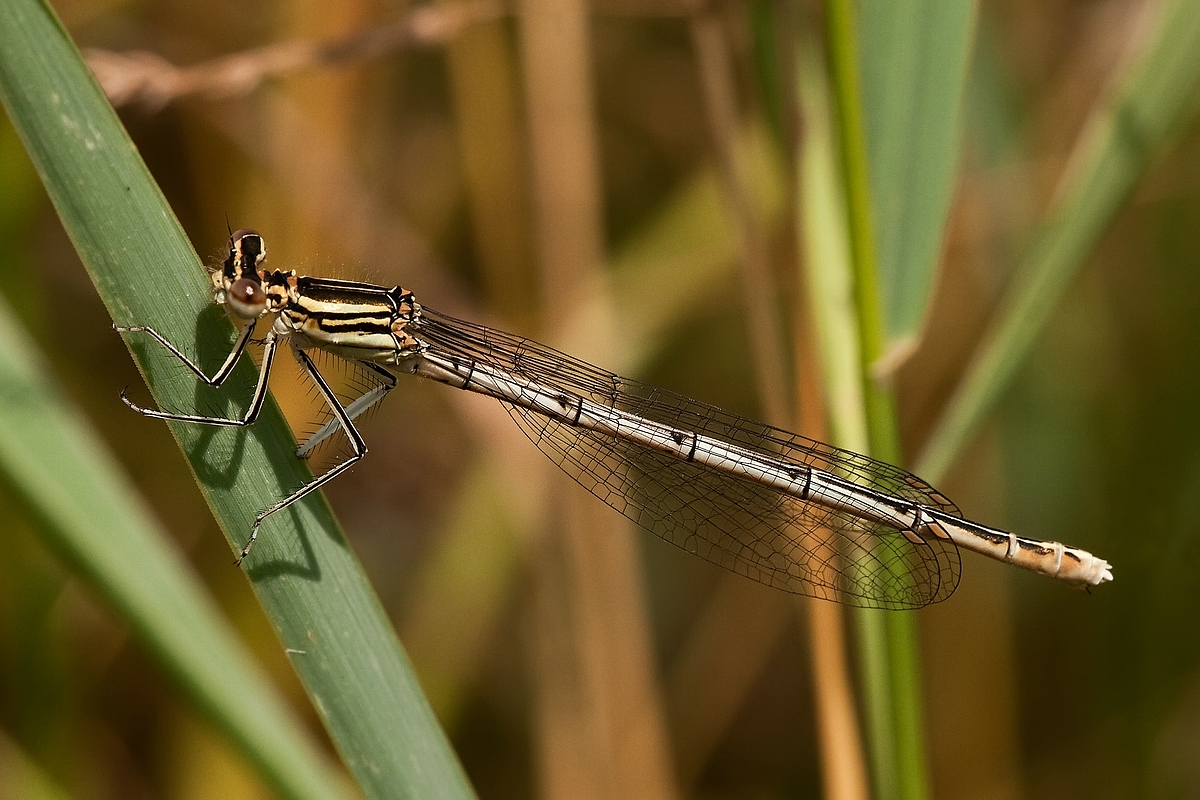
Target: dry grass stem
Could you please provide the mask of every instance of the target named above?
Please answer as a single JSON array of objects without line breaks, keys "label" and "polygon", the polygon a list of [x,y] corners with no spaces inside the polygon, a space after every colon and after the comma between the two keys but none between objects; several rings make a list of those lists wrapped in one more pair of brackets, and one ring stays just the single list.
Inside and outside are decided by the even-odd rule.
[{"label": "dry grass stem", "polygon": [[87,62],[114,106],[119,107],[136,103],[156,111],[182,98],[198,95],[211,99],[228,98],[248,94],[269,78],[317,68],[376,58],[410,49],[439,46],[455,38],[468,26],[497,18],[507,13],[507,4],[499,0],[470,0],[453,4],[420,6],[396,22],[362,30],[347,36],[327,41],[294,41],[268,45],[186,67],[176,66],[157,54],[141,51],[122,53],[94,49],[86,51]]}]

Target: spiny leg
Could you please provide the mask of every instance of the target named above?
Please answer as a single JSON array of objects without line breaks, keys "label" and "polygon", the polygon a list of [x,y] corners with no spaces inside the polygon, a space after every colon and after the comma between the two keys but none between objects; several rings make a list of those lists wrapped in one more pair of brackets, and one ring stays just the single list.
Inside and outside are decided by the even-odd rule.
[{"label": "spiny leg", "polygon": [[232,371],[251,338],[258,320],[251,320],[243,326],[232,349],[219,369],[212,377],[207,376],[204,371],[168,340],[151,327],[145,326],[131,326],[125,327],[114,325],[114,330],[120,333],[145,333],[157,341],[209,386],[219,387]]},{"label": "spiny leg", "polygon": [[[384,382],[380,385],[372,388],[355,399],[345,407],[346,414],[352,420],[364,413],[383,399],[396,385],[396,377],[385,369],[369,362],[356,360],[356,364],[374,373]],[[337,431],[342,425],[336,416],[327,422],[302,444],[297,450],[296,456],[303,459],[308,457],[319,444]]]},{"label": "spiny leg", "polygon": [[248,540],[235,563],[240,565],[249,553],[256,540],[260,526],[266,517],[288,506],[319,488],[346,470],[364,456],[367,451],[363,438],[352,422],[350,416],[318,370],[310,357],[298,348],[293,350],[298,361],[315,383],[328,404],[335,419],[345,430],[351,442],[353,453],[347,460],[334,466],[295,492],[257,514]]},{"label": "spiny leg", "polygon": [[[253,423],[261,411],[265,398],[269,376],[279,342],[278,336],[273,329],[267,334],[262,365],[258,381],[248,411],[242,419],[234,419],[170,413],[152,409],[141,408],[126,397],[126,389],[121,392],[121,399],[132,409],[148,417],[173,421],[180,421],[227,427],[244,427]],[[183,356],[171,348],[183,360],[191,365]],[[248,323],[247,328],[253,327]]]}]

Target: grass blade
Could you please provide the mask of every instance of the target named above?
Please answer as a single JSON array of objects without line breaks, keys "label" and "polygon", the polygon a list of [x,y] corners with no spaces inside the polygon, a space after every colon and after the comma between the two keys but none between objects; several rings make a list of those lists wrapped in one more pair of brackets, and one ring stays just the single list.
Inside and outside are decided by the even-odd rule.
[{"label": "grass blade", "polygon": [[1157,152],[1173,134],[1180,123],[1195,114],[1200,73],[1200,6],[1185,0],[1175,0],[1162,9],[1158,29],[1108,104],[1099,109],[1084,131],[1059,195],[1034,237],[997,312],[995,322],[985,336],[915,465],[916,471],[931,482],[940,479],[998,401],[1084,261]]},{"label": "grass blade", "polygon": [[47,376],[34,347],[4,302],[0,304],[0,386],[0,473],[38,521],[45,541],[94,587],[134,630],[137,636],[195,703],[257,768],[260,775],[282,796],[294,798],[344,797],[339,780],[259,668],[227,624],[188,565],[165,540],[103,446]]},{"label": "grass blade", "polygon": [[[797,210],[796,229],[803,248],[803,278],[807,290],[800,293],[809,306],[798,313],[808,317],[815,342],[811,349],[814,366],[810,371],[801,363],[803,328],[797,338],[799,387],[820,385],[825,400],[822,404],[801,394],[801,410],[809,435],[824,432],[833,444],[860,452],[868,448],[862,386],[863,380],[852,288],[844,188],[840,174],[828,82],[814,39],[800,35],[797,50],[798,79],[796,83],[799,111],[807,122],[798,157]],[[822,780],[825,796],[839,800],[858,800],[869,796],[865,748],[849,683],[853,680],[845,653],[844,637],[830,634],[846,626],[821,615],[842,619],[843,610],[825,611],[819,601],[813,601],[809,613],[813,632],[814,682],[817,687],[817,726],[821,736]],[[819,423],[817,406],[823,406],[824,424]],[[804,377],[811,372],[820,372],[809,380]]]},{"label": "grass blade", "polygon": [[[854,3],[834,0],[827,5],[828,39],[844,176],[855,304],[861,350],[867,433],[871,456],[897,464],[901,459],[893,393],[871,377],[882,360],[894,355],[921,322],[932,282],[956,164],[959,113],[973,13],[969,4],[953,9],[911,4],[864,3],[857,11]],[[911,615],[856,611],[875,790],[880,797],[920,798],[928,794],[915,626]],[[937,47],[929,47],[927,37],[935,38]]]},{"label": "grass blade", "polygon": [[[204,273],[199,260],[114,113],[51,10],[35,0],[4,0],[0,5],[0,95],[83,262],[115,321],[151,325],[209,365],[232,336],[232,326],[210,307]],[[272,518],[246,567],[254,589],[345,762],[370,797],[470,797],[472,792],[420,689],[389,622],[323,498],[315,496]],[[307,471],[293,456],[294,440],[273,402],[253,428],[241,431],[172,427],[233,550],[239,549],[257,510],[307,479]],[[138,346],[134,353],[158,404],[169,409],[193,408],[204,399],[193,379],[153,348]],[[242,364],[242,379],[250,378],[250,365]]]},{"label": "grass blade", "polygon": [[[830,69],[845,196],[855,318],[860,348],[864,413],[870,455],[885,460],[894,459],[898,452],[893,400],[889,392],[869,378],[870,366],[883,351],[884,342],[868,176],[858,57],[858,32],[853,3],[848,0],[833,0],[826,6]],[[914,720],[898,717],[896,692],[916,692],[916,664],[897,663],[889,628],[899,628],[897,636],[912,636],[910,615],[856,609],[851,612],[856,624],[873,790],[881,798],[918,795],[923,791],[924,761],[919,724]],[[902,792],[903,780],[914,773],[919,777],[916,791]],[[907,764],[900,759],[903,751],[910,757]],[[913,648],[901,648],[902,653],[911,653]]]},{"label": "grass blade", "polygon": [[873,204],[878,272],[887,351],[899,354],[910,350],[926,311],[938,265],[945,223],[957,173],[962,106],[975,20],[975,3],[922,0],[899,3],[869,0],[860,9],[862,84],[871,198]]}]

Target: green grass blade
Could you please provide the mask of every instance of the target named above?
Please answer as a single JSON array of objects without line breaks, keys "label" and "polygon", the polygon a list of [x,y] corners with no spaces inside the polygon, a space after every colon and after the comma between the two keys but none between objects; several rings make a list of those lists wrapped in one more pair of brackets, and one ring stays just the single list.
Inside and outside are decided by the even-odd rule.
[{"label": "green grass blade", "polygon": [[[877,290],[858,290],[860,325],[865,332],[863,359],[867,370],[868,422],[872,455],[892,463],[902,462],[891,390],[875,386],[868,376],[888,357],[906,353],[912,346],[925,314],[936,272],[958,161],[962,101],[974,28],[975,3],[926,0],[903,3],[869,0],[859,5],[859,61],[862,71],[863,144],[853,142],[854,128],[842,131],[846,153],[866,149],[865,168],[873,228],[856,236],[864,243],[855,255],[857,284],[878,281]],[[878,795],[917,798],[928,795],[917,640],[912,615],[860,614],[864,641],[877,648],[878,660],[866,660],[869,685],[889,681],[888,708],[881,709],[882,698],[873,704],[872,712],[883,725],[885,710],[892,725],[894,788],[877,782]],[[864,180],[859,176],[849,195],[851,207],[868,202],[854,193]],[[866,212],[852,212],[852,219],[866,219]]]},{"label": "green grass blade", "polygon": [[982,341],[916,465],[916,471],[931,482],[943,476],[998,401],[1098,239],[1147,168],[1154,153],[1169,140],[1179,124],[1195,114],[1200,73],[1200,6],[1188,0],[1175,0],[1162,9],[1159,28],[1111,100],[1093,116],[1074,155],[1073,166],[1052,208],[1034,237],[997,312],[996,320]]},{"label": "green grass blade", "polygon": [[[863,94],[861,70],[864,64],[862,30],[882,31],[892,12],[875,3],[862,5],[863,16],[881,15],[879,19],[859,23],[851,0],[832,0],[826,6],[834,103],[838,113],[838,130],[846,199],[855,306],[861,350],[865,412],[870,455],[893,464],[901,461],[894,397],[890,389],[872,378],[873,368],[885,354],[889,339],[884,289],[881,285],[878,232],[919,213],[928,217],[920,223],[940,237],[947,200],[911,207],[875,206],[876,197],[891,197],[898,189],[894,177],[901,169],[888,161],[901,154],[888,140],[872,145],[868,134],[885,137],[908,132],[904,125],[869,129],[866,122],[877,110],[867,103],[882,98]],[[856,609],[857,627],[874,790],[882,798],[923,798],[928,792],[917,642],[913,615]],[[908,73],[903,60],[912,55],[904,47],[885,48],[867,58],[886,60],[874,69],[881,74]],[[919,264],[911,259],[897,266],[911,272],[911,280],[922,309],[934,263]],[[942,171],[953,169],[953,159],[939,165]],[[877,164],[868,157],[873,152],[884,160]],[[910,175],[905,179],[919,181],[925,177]],[[877,183],[876,173],[885,177],[882,184]],[[902,63],[885,63],[888,58]]]},{"label": "green grass blade", "polygon": [[827,78],[813,43],[802,37],[799,48],[797,89],[799,110],[807,124],[799,155],[798,212],[797,226],[804,249],[804,273],[818,351],[830,441],[837,446],[862,453],[869,448],[863,399],[863,376],[852,288],[846,205],[841,177]]},{"label": "green grass blade", "polygon": [[[896,450],[893,398],[869,377],[869,366],[883,350],[884,336],[876,275],[875,246],[869,188],[859,72],[857,24],[851,0],[832,0],[827,5],[827,28],[833,105],[837,112],[837,135],[846,208],[854,318],[858,336],[863,409],[869,453],[883,459]],[[906,749],[901,740],[913,741],[918,751],[914,759],[918,774],[923,776],[924,755],[919,752],[921,737],[920,727],[897,716],[896,679],[915,675],[915,665],[896,664],[890,645],[889,626],[906,624],[907,616],[859,609],[851,610],[857,636],[866,732],[869,746],[872,787],[876,797],[899,798],[904,774],[899,754]],[[915,681],[907,688],[915,691]]]},{"label": "green grass blade", "polygon": [[38,521],[45,541],[94,587],[128,624],[169,674],[280,795],[293,798],[333,798],[346,796],[320,750],[301,733],[303,729],[223,618],[188,565],[161,534],[106,449],[53,384],[34,347],[4,302],[0,306],[0,387],[0,474]]},{"label": "green grass blade", "polygon": [[866,0],[860,7],[862,84],[870,184],[886,350],[911,347],[924,318],[935,277],[958,164],[962,100],[967,77],[975,17],[975,3],[920,0],[898,3],[887,0]]},{"label": "green grass blade", "polygon": [[[82,260],[116,322],[151,325],[209,366],[232,337],[232,326],[211,307],[205,274],[195,253],[135,149],[53,12],[34,0],[0,1],[0,95]],[[419,687],[388,620],[322,496],[313,496],[269,520],[246,568],[255,591],[346,764],[370,797],[472,797],[472,792]],[[306,481],[308,471],[293,456],[294,440],[273,402],[256,425],[240,431],[178,426],[172,428],[233,550],[240,549],[256,511]],[[158,404],[170,409],[190,409],[220,396],[198,391],[194,379],[154,348],[137,344],[133,351]],[[240,378],[250,380],[252,368],[243,362]]]},{"label": "green grass blade", "polygon": [[[797,210],[796,229],[803,248],[803,279],[807,288],[808,313],[815,334],[828,435],[833,444],[862,453],[868,449],[862,368],[851,277],[846,204],[838,159],[828,83],[817,48],[808,38],[801,35],[798,48],[796,88],[799,112],[805,121],[805,132],[798,155]],[[866,792],[867,770],[863,741],[856,724],[842,736],[823,736],[823,782],[829,796],[857,797],[856,788]],[[889,735],[885,703],[865,704],[871,736]],[[887,696],[886,675],[861,671],[864,693]],[[875,784],[891,783],[891,760],[872,763]],[[860,642],[867,636],[873,644],[884,639],[877,633],[863,633],[861,624],[879,619],[858,617]],[[890,743],[882,752],[894,752]],[[879,665],[878,656],[870,663]]]}]

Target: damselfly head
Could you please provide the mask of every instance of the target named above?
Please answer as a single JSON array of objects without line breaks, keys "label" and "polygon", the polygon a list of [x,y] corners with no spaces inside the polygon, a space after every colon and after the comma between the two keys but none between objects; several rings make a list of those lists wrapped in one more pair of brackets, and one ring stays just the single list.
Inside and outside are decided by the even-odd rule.
[{"label": "damselfly head", "polygon": [[259,266],[266,256],[264,241],[259,233],[250,229],[240,229],[232,234],[230,240],[230,257],[236,261],[244,268],[257,273]]},{"label": "damselfly head", "polygon": [[259,267],[265,258],[265,244],[261,236],[253,230],[243,229],[232,233],[230,240],[229,253],[221,271],[213,275],[216,302],[225,304],[233,315],[244,320],[254,319],[262,315],[267,305],[267,295],[263,288]]}]

